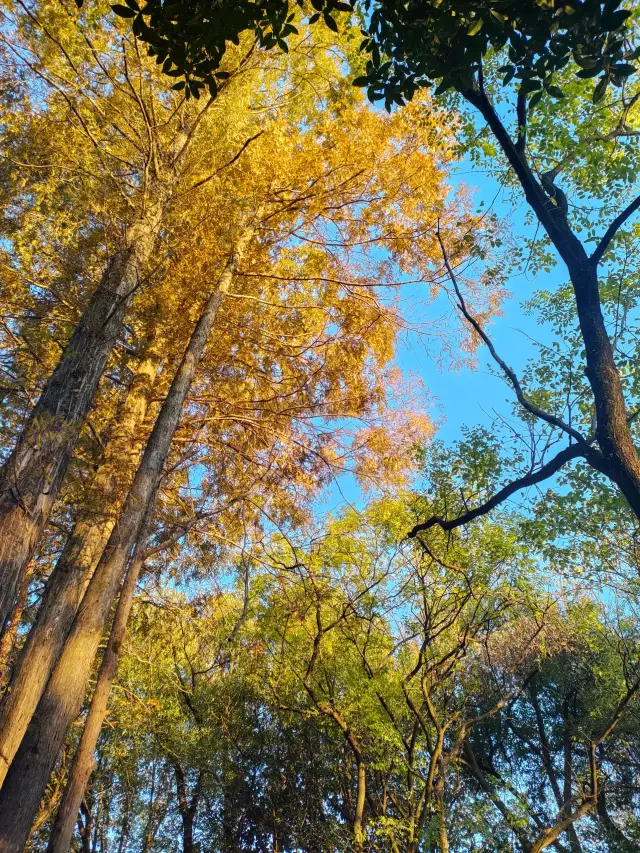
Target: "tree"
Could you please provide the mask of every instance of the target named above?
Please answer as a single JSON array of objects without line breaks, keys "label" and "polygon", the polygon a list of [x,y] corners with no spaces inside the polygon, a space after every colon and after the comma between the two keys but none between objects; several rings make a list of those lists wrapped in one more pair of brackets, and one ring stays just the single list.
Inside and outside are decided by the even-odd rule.
[{"label": "tree", "polygon": [[[442,211],[442,173],[430,150],[446,163],[448,142],[434,143],[431,122],[416,133],[402,116],[387,120],[372,114],[354,97],[335,104],[333,117],[315,115],[315,104],[308,111],[307,126],[283,128],[269,120],[270,140],[261,142],[254,133],[226,164],[233,193],[222,197],[208,170],[202,178],[190,174],[188,188],[178,198],[199,199],[199,208],[176,205],[175,233],[184,234],[184,253],[166,265],[190,294],[200,294],[214,271],[222,284],[212,293],[186,351],[190,363],[183,362],[160,411],[124,505],[122,485],[108,498],[112,524],[99,531],[94,566],[88,567],[76,556],[54,570],[61,583],[49,583],[48,601],[24,649],[18,672],[3,708],[3,756],[12,766],[1,794],[13,845],[21,843],[68,727],[80,707],[95,651],[132,547],[138,541],[144,507],[152,506],[169,461],[170,448],[182,407],[193,381],[199,382],[199,402],[187,414],[187,454],[200,453],[197,463],[212,473],[212,493],[218,501],[227,489],[241,491],[231,478],[229,464],[199,451],[221,433],[219,422],[230,421],[247,435],[252,467],[262,455],[261,494],[254,506],[268,518],[288,510],[317,485],[318,472],[335,470],[339,443],[312,419],[342,417],[375,419],[385,406],[386,365],[392,353],[395,314],[377,299],[374,288],[384,284],[387,267],[369,248],[372,244],[424,279],[430,278],[433,239],[419,219],[430,206]],[[227,293],[240,307],[238,321],[229,309],[210,372],[199,379],[195,371],[210,329],[233,280],[244,281],[245,292]],[[377,427],[372,437],[363,432],[350,453],[357,461],[374,453],[384,430]],[[239,342],[235,322],[270,341],[264,350],[253,350],[253,340]],[[33,778],[31,804],[24,798],[22,765],[27,754]],[[228,253],[245,234],[249,241],[240,266]],[[268,486],[287,496],[283,483],[298,489],[280,508]],[[466,228],[463,200],[445,212]],[[215,220],[225,223],[207,249],[202,248]],[[303,238],[308,231],[316,246],[331,245],[331,254],[306,247]],[[153,299],[174,298],[175,279],[166,294],[157,283]],[[255,155],[251,167],[235,167],[245,150]],[[44,744],[38,719],[50,719]],[[199,264],[185,252],[199,246]],[[37,703],[41,702],[24,740],[23,734]],[[334,128],[332,145],[324,144],[328,127]],[[288,291],[281,286],[283,277],[296,282]],[[229,368],[230,352],[238,361],[242,368]],[[256,216],[256,225],[247,233],[247,217]],[[173,336],[181,324],[167,317]],[[224,396],[227,388],[236,406],[235,413]],[[203,132],[214,116],[201,117]],[[64,704],[56,684],[65,682]],[[19,795],[23,812],[10,804]],[[408,430],[407,442],[413,442],[416,430]],[[362,245],[357,258],[348,250]],[[228,383],[221,387],[220,369]],[[265,466],[264,447],[271,457]],[[160,339],[171,337],[160,328]],[[155,333],[153,311],[149,323]],[[268,63],[265,84],[270,84]]]},{"label": "tree", "polygon": [[[355,83],[367,87],[371,100],[384,98],[387,108],[412,97],[418,88],[438,82],[438,93],[453,88],[486,120],[538,220],[568,270],[574,290],[576,308],[586,352],[588,375],[596,413],[596,437],[565,429],[554,414],[539,409],[526,400],[517,378],[506,369],[504,373],[528,411],[563,430],[573,445],[495,497],[500,502],[522,486],[546,479],[575,458],[587,458],[589,465],[607,476],[619,487],[637,516],[640,511],[640,466],[629,426],[625,398],[599,299],[598,270],[616,234],[640,204],[636,198],[610,222],[591,257],[580,240],[579,226],[572,222],[565,194],[555,183],[562,169],[556,164],[538,175],[528,147],[527,126],[532,112],[543,97],[562,98],[567,69],[585,79],[600,77],[592,97],[600,104],[612,84],[624,92],[615,122],[621,130],[635,101],[628,82],[637,57],[631,11],[620,8],[620,3],[586,2],[555,7],[539,3],[489,3],[471,8],[456,2],[438,4],[421,10],[394,1],[364,4],[367,13],[366,36],[362,46],[369,56],[365,72]],[[512,136],[491,99],[492,85],[485,77],[491,55],[502,54],[505,63],[498,69],[505,85],[512,83],[517,103],[517,125]],[[483,332],[459,293],[459,310],[481,338]],[[443,247],[444,261],[456,290],[455,262]],[[181,35],[189,50],[203,56],[203,45]],[[207,78],[206,62],[199,73]]]},{"label": "tree", "polygon": [[[150,275],[150,263],[169,202],[173,199],[199,123],[206,111],[198,110],[188,118],[181,107],[169,120],[169,133],[163,133],[153,124],[125,69],[101,64],[100,51],[121,42],[117,28],[103,29],[99,44],[88,36],[82,44],[77,37],[77,26],[45,4],[35,10],[10,2],[4,6],[3,58],[6,75],[19,81],[24,74],[31,77],[32,87],[16,82],[7,99],[21,102],[42,130],[56,128],[61,117],[70,123],[66,140],[56,139],[50,144],[63,168],[87,174],[91,192],[89,210],[94,218],[84,224],[90,233],[97,229],[106,250],[99,283],[88,300],[56,366],[20,430],[13,451],[5,461],[0,476],[0,622],[3,626],[14,604],[20,580],[42,534],[108,360],[122,328],[129,302]],[[99,191],[116,183],[118,204],[105,217]],[[89,147],[89,153],[76,164],[63,145]],[[105,86],[112,87],[109,117],[105,122],[101,97]],[[118,115],[124,105],[131,112],[131,123],[121,128]],[[37,114],[43,86],[49,111]],[[32,190],[52,190],[39,175]],[[15,138],[15,128],[11,122],[5,130],[8,144]],[[90,282],[91,267],[82,269],[80,275]],[[53,182],[60,181],[60,173],[53,169]],[[44,176],[51,175],[51,166],[46,166]],[[127,49],[136,51],[131,41]]]},{"label": "tree", "polygon": [[[493,16],[486,35],[479,39],[476,24],[463,16],[461,26],[469,25],[470,48],[464,73],[445,71],[446,56],[437,40],[428,37],[429,27],[438,25],[437,17],[417,21],[402,5],[381,3],[372,13],[368,48],[374,51],[359,85],[368,85],[371,97],[386,97],[388,103],[412,96],[418,86],[427,85],[436,78],[442,81],[441,89],[454,87],[463,101],[472,106],[486,122],[536,218],[569,273],[586,359],[586,371],[593,399],[596,426],[592,435],[580,432],[528,398],[515,374],[491,347],[490,339],[466,302],[455,273],[455,257],[443,246],[443,261],[456,295],[459,312],[489,348],[526,412],[562,432],[571,444],[520,480],[509,484],[487,504],[458,519],[429,519],[411,533],[442,523],[452,528],[487,510],[522,487],[549,478],[574,458],[582,458],[617,485],[637,517],[640,510],[640,470],[619,371],[602,309],[598,271],[619,231],[640,205],[636,197],[610,222],[590,255],[580,237],[583,222],[573,221],[569,198],[556,182],[559,176],[572,171],[574,156],[585,156],[582,150],[560,158],[548,171],[539,171],[529,144],[528,127],[540,98],[562,97],[562,80],[573,71],[586,78],[604,74],[592,98],[611,118],[613,127],[598,140],[602,146],[624,131],[626,118],[635,101],[633,81],[627,81],[635,66],[621,60],[636,57],[628,45],[635,35],[627,12],[611,5],[583,4],[573,25],[570,6],[539,16],[540,25],[520,15]],[[516,127],[511,134],[495,103],[501,95],[500,74],[515,93]],[[497,84],[493,86],[491,48],[509,64],[496,72]],[[589,44],[582,27],[592,27],[594,42],[586,57],[575,44]],[[621,90],[621,98],[605,97],[609,81]]]}]

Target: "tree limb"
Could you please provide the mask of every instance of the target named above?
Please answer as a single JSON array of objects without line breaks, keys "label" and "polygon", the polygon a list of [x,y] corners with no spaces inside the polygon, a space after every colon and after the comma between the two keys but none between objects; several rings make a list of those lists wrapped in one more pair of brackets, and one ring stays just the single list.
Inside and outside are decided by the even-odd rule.
[{"label": "tree limb", "polygon": [[469,523],[478,517],[485,515],[502,503],[515,493],[527,487],[541,482],[551,477],[570,461],[580,457],[584,457],[587,451],[582,445],[574,444],[561,451],[552,459],[536,471],[531,472],[507,484],[484,503],[453,519],[447,520],[439,516],[433,516],[425,522],[415,525],[408,534],[408,538],[415,538],[418,533],[429,529],[437,525],[444,531],[449,531]]},{"label": "tree limb", "polygon": [[512,386],[519,402],[526,411],[538,418],[564,431],[579,443],[586,444],[586,440],[579,432],[556,416],[538,407],[526,397],[515,373],[498,354],[491,340],[480,324],[469,311],[452,268],[440,232],[439,223],[436,234],[441,250],[445,266],[456,293],[459,309],[465,318],[486,345],[493,359],[498,364]]},{"label": "tree limb", "polygon": [[622,226],[640,207],[640,194],[612,221],[612,222],[597,246],[590,259],[591,263],[596,267],[604,255],[617,232]]}]

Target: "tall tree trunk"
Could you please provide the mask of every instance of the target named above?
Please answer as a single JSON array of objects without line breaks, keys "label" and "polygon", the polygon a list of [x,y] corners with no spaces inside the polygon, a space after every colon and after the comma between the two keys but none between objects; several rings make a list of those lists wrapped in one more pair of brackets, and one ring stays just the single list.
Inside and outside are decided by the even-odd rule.
[{"label": "tall tree trunk", "polygon": [[359,754],[357,757],[357,784],[356,803],[353,826],[354,836],[354,852],[361,853],[364,849],[366,839],[364,829],[364,813],[366,798],[366,765]]},{"label": "tall tree trunk", "polygon": [[61,802],[51,832],[47,853],[68,853],[76,820],[90,776],[95,768],[94,754],[107,709],[108,699],[117,671],[119,657],[134,596],[137,581],[144,562],[144,548],[151,523],[153,513],[149,512],[142,526],[135,553],[130,564],[120,595],[109,638],[79,745],[75,755]]},{"label": "tall tree trunk", "polygon": [[121,514],[87,589],[60,657],[8,773],[0,793],[0,853],[21,853],[28,837],[32,821],[69,727],[80,711],[93,660],[115,595],[147,508],[158,487],[184,402],[222,301],[232,282],[237,261],[248,241],[251,231],[246,231],[239,240],[221,275],[214,292],[209,296],[156,421]]},{"label": "tall tree trunk", "polygon": [[0,691],[4,688],[9,678],[9,666],[11,653],[15,644],[18,629],[22,616],[23,611],[27,601],[30,579],[33,572],[33,560],[31,560],[28,565],[20,584],[18,599],[12,614],[4,632],[0,640]]},{"label": "tall tree trunk", "polygon": [[434,790],[438,820],[438,833],[440,853],[449,853],[449,846],[446,822],[445,782],[445,762],[439,759],[439,778]]},{"label": "tall tree trunk", "polygon": [[81,844],[82,853],[91,853],[92,812],[83,801],[82,804],[81,814],[77,814],[77,820]]},{"label": "tall tree trunk", "polygon": [[20,656],[10,687],[0,707],[0,786],[5,776],[54,667],[90,579],[115,524],[124,482],[131,476],[141,449],[141,441],[137,436],[147,414],[159,363],[158,344],[152,341],[143,355],[130,386],[115,430],[105,450],[104,458],[91,484],[91,505],[76,523],[48,581],[44,599]]},{"label": "tall tree trunk", "polygon": [[110,260],[102,278],[18,439],[16,446],[0,472],[0,627],[4,624],[15,603],[22,577],[39,541],[64,477],[80,432],[85,422],[100,379],[122,327],[128,304],[152,252],[162,213],[161,205],[155,205],[148,216],[134,224],[128,231],[126,243]]},{"label": "tall tree trunk", "polygon": [[117,853],[126,853],[128,841],[130,825],[130,805],[128,792],[125,793],[124,811],[118,843],[117,849]]}]

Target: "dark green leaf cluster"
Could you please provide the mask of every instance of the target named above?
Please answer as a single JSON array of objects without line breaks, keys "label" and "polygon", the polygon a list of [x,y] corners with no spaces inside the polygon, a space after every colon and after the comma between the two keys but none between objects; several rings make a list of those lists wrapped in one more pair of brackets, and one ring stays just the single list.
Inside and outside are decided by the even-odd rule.
[{"label": "dark green leaf cluster", "polygon": [[[228,75],[219,70],[229,42],[237,45],[242,32],[253,32],[258,44],[265,49],[277,48],[288,53],[287,37],[298,32],[293,23],[296,6],[303,6],[303,0],[147,0],[139,4],[137,0],[125,0],[125,4],[116,4],[111,7],[117,16],[131,20],[134,34],[142,41],[148,44],[150,55],[155,56],[166,74],[179,79],[173,89],[184,89],[187,97],[198,97],[206,87],[214,97],[220,81]],[[352,10],[352,3],[341,0],[311,0],[315,11],[309,19],[312,24],[321,18],[334,33],[339,29],[332,13]],[[78,6],[82,6],[85,0],[76,0]]]},{"label": "dark green leaf cluster", "polygon": [[562,91],[554,82],[554,75],[572,60],[579,66],[578,77],[600,77],[594,97],[600,99],[610,83],[620,85],[635,69],[634,61],[640,54],[629,45],[629,10],[619,8],[622,0],[481,0],[365,0],[365,7],[370,14],[362,47],[369,55],[365,73],[354,84],[367,88],[370,100],[385,100],[387,108],[411,98],[418,88],[438,83],[437,93],[452,89],[464,91],[472,88],[483,58],[490,50],[505,51],[509,61],[499,69],[505,84],[518,79],[520,91],[534,103],[546,92],[555,97],[562,97]]}]

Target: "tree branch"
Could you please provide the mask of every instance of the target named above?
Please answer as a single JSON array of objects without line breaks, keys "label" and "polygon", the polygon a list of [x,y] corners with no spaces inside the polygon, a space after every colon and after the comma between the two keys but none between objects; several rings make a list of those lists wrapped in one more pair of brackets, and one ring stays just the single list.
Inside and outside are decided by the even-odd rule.
[{"label": "tree branch", "polygon": [[415,538],[418,533],[429,529],[437,525],[446,532],[467,524],[475,519],[488,513],[518,491],[541,482],[549,478],[559,471],[565,464],[574,459],[585,456],[589,449],[579,444],[573,444],[561,451],[552,459],[536,471],[530,472],[506,485],[484,503],[453,519],[447,520],[439,516],[433,516],[425,522],[415,525],[408,534],[408,538]]},{"label": "tree branch", "polygon": [[590,258],[591,263],[596,267],[604,255],[617,232],[622,226],[640,207],[640,194],[612,221],[612,222]]},{"label": "tree branch", "polygon": [[519,402],[526,411],[538,418],[564,431],[579,443],[586,444],[586,440],[579,432],[556,416],[543,410],[527,399],[515,373],[498,354],[490,338],[479,323],[468,310],[449,260],[440,232],[439,222],[436,234],[440,247],[447,272],[455,290],[459,309],[467,321],[473,328],[488,348],[493,359],[498,364],[512,386]]}]

